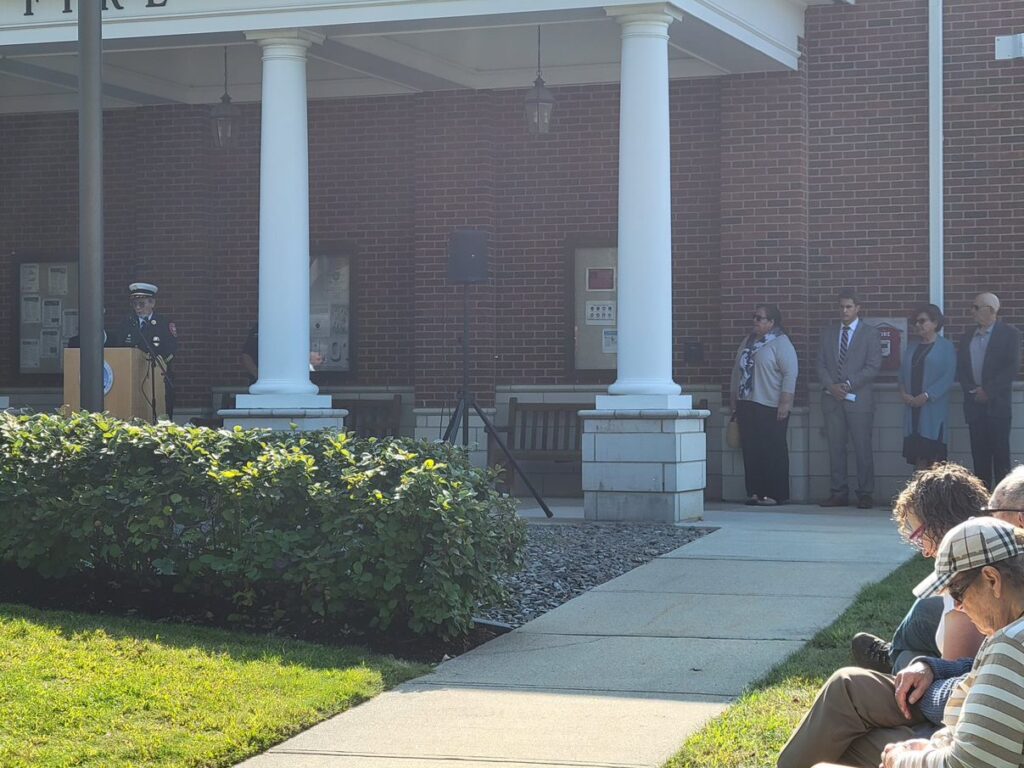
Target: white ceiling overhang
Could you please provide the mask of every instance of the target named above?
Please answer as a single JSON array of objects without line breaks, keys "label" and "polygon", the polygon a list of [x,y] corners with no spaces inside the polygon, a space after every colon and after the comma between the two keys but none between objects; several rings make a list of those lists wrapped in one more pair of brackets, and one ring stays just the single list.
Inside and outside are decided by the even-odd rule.
[{"label": "white ceiling overhang", "polygon": [[[683,20],[672,25],[670,36],[670,77],[702,77],[743,72],[794,69],[797,65],[806,7],[836,0],[675,0],[669,3],[623,0],[610,5],[595,5],[594,0],[108,0],[104,20],[104,77],[107,106],[173,103],[215,103],[223,90],[223,46],[229,46],[229,89],[235,101],[258,100],[260,76],[259,49],[245,38],[246,31],[307,27],[325,36],[324,43],[310,49],[309,88],[311,98],[334,98],[457,89],[528,88],[536,74],[536,28],[542,28],[544,77],[550,86],[617,82],[619,71],[619,27],[608,10],[670,8]],[[72,0],[4,0],[0,5],[0,113],[76,109],[77,23]]]}]

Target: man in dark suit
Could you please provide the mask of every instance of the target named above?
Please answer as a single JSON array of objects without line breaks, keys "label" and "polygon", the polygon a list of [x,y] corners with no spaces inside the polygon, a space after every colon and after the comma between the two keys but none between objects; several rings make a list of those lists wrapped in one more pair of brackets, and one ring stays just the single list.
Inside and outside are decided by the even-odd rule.
[{"label": "man in dark suit", "polygon": [[974,472],[990,490],[1010,472],[1010,451],[1009,440],[1012,414],[1011,389],[1020,367],[1021,351],[1021,334],[1015,327],[998,320],[999,298],[991,293],[982,293],[975,298],[972,310],[976,326],[965,334],[958,349],[958,377],[964,391],[964,413],[969,429]]},{"label": "man in dark suit", "polygon": [[857,507],[868,510],[873,506],[874,476],[872,437],[874,406],[873,383],[881,367],[881,342],[879,331],[859,318],[860,303],[854,291],[845,288],[839,295],[840,323],[831,324],[822,334],[817,359],[817,374],[822,387],[822,408],[829,447],[830,469],[830,497],[820,505],[828,507],[848,506],[849,490],[847,474],[847,439],[852,440],[857,464]]},{"label": "man in dark suit", "polygon": [[173,417],[174,399],[174,389],[172,377],[172,361],[177,350],[177,336],[175,324],[163,315],[155,312],[157,286],[151,283],[137,282],[129,285],[130,299],[133,315],[127,317],[113,334],[109,346],[120,346],[137,347],[148,354],[152,353],[159,357],[166,369],[165,388],[166,406],[169,419]]}]

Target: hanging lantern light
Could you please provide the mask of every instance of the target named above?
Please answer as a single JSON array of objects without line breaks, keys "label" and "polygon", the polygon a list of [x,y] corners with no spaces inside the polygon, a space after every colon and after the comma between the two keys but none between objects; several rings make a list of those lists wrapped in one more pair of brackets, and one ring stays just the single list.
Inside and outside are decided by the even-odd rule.
[{"label": "hanging lantern light", "polygon": [[228,92],[228,76],[227,47],[224,47],[224,93],[221,98],[221,102],[210,109],[210,121],[215,146],[220,149],[225,149],[233,145],[236,141],[240,123],[241,110],[233,104]]},{"label": "hanging lantern light", "polygon": [[525,101],[525,107],[529,131],[533,135],[547,134],[550,130],[551,117],[555,104],[555,98],[549,89],[545,85],[541,71],[541,29],[538,25],[537,32],[537,77],[532,88],[528,91]]}]

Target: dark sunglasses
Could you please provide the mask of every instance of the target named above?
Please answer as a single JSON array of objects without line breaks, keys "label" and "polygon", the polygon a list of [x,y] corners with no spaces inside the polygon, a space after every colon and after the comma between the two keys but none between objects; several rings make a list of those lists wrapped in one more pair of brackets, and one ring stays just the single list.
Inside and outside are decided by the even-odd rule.
[{"label": "dark sunglasses", "polygon": [[769,319],[767,316],[760,315],[758,314],[754,314],[753,316],[753,320],[756,321],[760,322],[761,321],[765,321]]},{"label": "dark sunglasses", "polygon": [[929,321],[931,319],[929,318],[917,318],[914,322],[915,325],[922,325]]},{"label": "dark sunglasses", "polygon": [[968,590],[977,579],[981,572],[980,568],[975,571],[973,575],[966,579],[962,579],[956,583],[951,582],[947,589],[947,593],[958,607],[962,604],[964,596]]},{"label": "dark sunglasses", "polygon": [[981,309],[988,308],[988,305],[976,305],[976,304],[971,307],[975,311],[980,311]]}]

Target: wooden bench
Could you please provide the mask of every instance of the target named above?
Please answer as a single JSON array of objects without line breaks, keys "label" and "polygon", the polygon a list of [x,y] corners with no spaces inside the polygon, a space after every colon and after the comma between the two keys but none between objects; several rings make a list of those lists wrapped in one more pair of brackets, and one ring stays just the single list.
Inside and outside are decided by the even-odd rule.
[{"label": "wooden bench", "polygon": [[[498,429],[511,453],[543,496],[582,496],[582,420],[578,415],[578,411],[593,409],[594,403],[524,403],[513,397],[509,399],[508,425]],[[514,495],[527,495],[529,491],[510,465],[498,446],[491,444],[492,463],[505,466],[505,481]]]},{"label": "wooden bench", "polygon": [[400,435],[402,404],[402,395],[396,394],[388,399],[352,399],[338,396],[332,397],[332,407],[347,409],[349,414],[345,419],[346,431],[353,432],[362,437],[396,437]]},{"label": "wooden bench", "polygon": [[509,400],[507,435],[507,446],[517,459],[581,460],[582,422],[578,415],[579,410],[593,409],[593,404],[587,403],[564,404],[558,403],[521,403],[514,397]]}]

